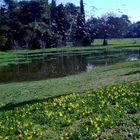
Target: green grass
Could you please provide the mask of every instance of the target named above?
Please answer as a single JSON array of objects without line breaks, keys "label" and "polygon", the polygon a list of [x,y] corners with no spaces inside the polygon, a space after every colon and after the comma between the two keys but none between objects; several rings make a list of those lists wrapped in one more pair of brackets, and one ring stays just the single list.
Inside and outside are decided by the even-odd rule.
[{"label": "green grass", "polygon": [[[123,39],[122,38],[118,39],[106,39],[108,40],[108,44],[111,45],[122,44],[120,45],[131,44],[140,44],[140,38],[127,38]],[[103,43],[103,39],[95,39],[94,44],[95,45],[102,45]]]},{"label": "green grass", "polygon": [[128,140],[132,139],[138,140],[140,137],[139,124],[140,126],[139,118],[140,120],[140,106],[139,102],[140,92],[140,82],[136,82],[134,83],[128,83],[124,85],[111,85],[104,88],[100,88],[95,90],[90,90],[81,94],[71,93],[73,94],[58,97],[50,98],[43,101],[37,101],[31,102],[25,105],[21,104],[17,106],[11,106],[3,108],[0,112],[0,139],[19,140],[19,139],[24,140],[30,139],[37,140],[39,139],[44,140],[80,140],[85,139],[89,140],[96,139],[109,139]]},{"label": "green grass", "polygon": [[1,84],[0,87],[0,106],[3,106],[7,104],[11,104],[24,102],[38,99],[42,99],[66,94],[71,94],[69,93],[76,92],[81,93],[85,91],[99,87],[102,87],[108,84],[113,83],[119,83],[131,81],[135,81],[140,80],[140,72],[139,74],[140,66],[140,61],[135,61],[131,62],[119,63],[114,65],[102,67],[97,67],[93,72],[83,73],[76,75],[53,79],[47,80],[38,81],[30,82],[13,83],[7,84]]},{"label": "green grass", "polygon": [[[87,54],[93,52],[100,52],[104,50],[108,51],[112,51],[129,50],[140,50],[140,44],[118,44],[116,45],[109,45],[105,47],[103,46],[97,46],[99,45],[94,46],[94,45],[90,47],[75,47],[57,48],[46,49],[44,50],[44,54],[43,56],[55,55],[64,54],[78,54],[82,53],[83,54]],[[17,50],[19,51],[14,51],[0,52],[0,67],[7,66],[7,65],[16,64],[29,63],[30,61],[30,57],[33,57],[37,59],[41,57],[42,57],[42,50]]]}]

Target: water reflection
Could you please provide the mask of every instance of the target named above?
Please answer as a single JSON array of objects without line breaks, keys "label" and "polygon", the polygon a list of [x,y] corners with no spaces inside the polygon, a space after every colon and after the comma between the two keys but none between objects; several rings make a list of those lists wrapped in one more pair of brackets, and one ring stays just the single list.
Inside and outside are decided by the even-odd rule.
[{"label": "water reflection", "polygon": [[136,57],[132,56],[128,58],[127,61],[135,61],[140,59],[140,57],[134,56]]},{"label": "water reflection", "polygon": [[89,63],[88,63],[86,67],[86,71],[89,72],[93,71],[94,67],[94,65]]},{"label": "water reflection", "polygon": [[126,52],[128,51],[122,52],[110,52],[104,51],[106,52],[79,54],[67,54],[51,55],[47,56],[45,55],[39,58],[39,59],[35,57],[35,58],[32,56],[28,56],[28,58],[31,62],[32,63],[15,65],[10,65],[6,67],[2,67],[0,70],[0,83],[16,82],[25,81],[40,80],[52,78],[56,78],[79,73],[86,71],[87,72],[91,72],[97,66],[103,66],[125,61],[132,61],[139,60],[140,58],[140,52],[138,51]]}]

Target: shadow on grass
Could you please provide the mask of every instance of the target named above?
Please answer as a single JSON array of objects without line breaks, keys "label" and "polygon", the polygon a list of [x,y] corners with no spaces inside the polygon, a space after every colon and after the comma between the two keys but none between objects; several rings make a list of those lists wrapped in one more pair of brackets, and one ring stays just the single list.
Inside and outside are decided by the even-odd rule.
[{"label": "shadow on grass", "polygon": [[130,72],[125,74],[125,76],[127,76],[140,73],[140,70],[138,70],[136,71]]},{"label": "shadow on grass", "polygon": [[50,100],[54,100],[52,99],[57,98],[63,96],[69,95],[72,93],[68,93],[70,94],[60,95],[49,97],[42,99],[34,99],[26,101],[25,101],[18,103],[9,103],[5,105],[0,107],[0,111],[5,111],[14,110],[19,107],[22,107],[26,105],[31,105],[36,103],[40,103]]}]

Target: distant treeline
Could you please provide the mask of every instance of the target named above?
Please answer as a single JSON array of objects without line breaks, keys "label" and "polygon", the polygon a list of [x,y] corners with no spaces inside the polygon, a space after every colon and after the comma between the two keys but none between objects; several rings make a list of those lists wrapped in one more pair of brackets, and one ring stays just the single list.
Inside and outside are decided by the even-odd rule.
[{"label": "distant treeline", "polygon": [[85,14],[83,0],[80,0],[79,8],[72,3],[68,3],[64,6],[63,4],[57,5],[55,0],[54,0],[49,4],[47,0],[37,0],[25,1],[27,0],[22,1],[8,0],[4,0],[0,7],[0,50],[21,49],[34,49],[45,48],[60,47],[64,47],[68,45],[81,46],[89,46],[93,42],[94,38],[104,38],[104,43],[107,38],[111,38],[134,37],[140,37],[140,22],[135,23],[131,23],[127,15],[122,15],[120,18],[113,14],[107,14],[100,18],[96,18],[92,17],[86,21],[85,18]]}]

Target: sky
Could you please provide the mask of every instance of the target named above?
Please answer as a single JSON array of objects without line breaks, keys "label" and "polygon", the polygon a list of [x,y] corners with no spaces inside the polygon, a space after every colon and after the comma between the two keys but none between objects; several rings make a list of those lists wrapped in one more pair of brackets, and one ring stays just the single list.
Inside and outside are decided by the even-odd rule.
[{"label": "sky", "polygon": [[[83,0],[85,5],[86,17],[89,18],[91,16],[97,17],[101,17],[103,15],[108,12],[110,13],[111,12],[118,14],[116,15],[120,15],[124,14],[128,15],[131,21],[133,22],[140,21],[140,0]],[[80,0],[56,0],[58,5],[59,4],[61,3],[66,4],[68,2],[72,3],[78,6],[79,6]]]}]

